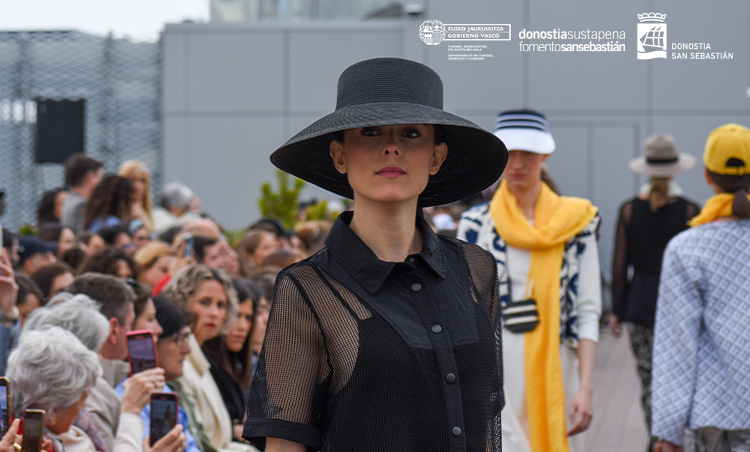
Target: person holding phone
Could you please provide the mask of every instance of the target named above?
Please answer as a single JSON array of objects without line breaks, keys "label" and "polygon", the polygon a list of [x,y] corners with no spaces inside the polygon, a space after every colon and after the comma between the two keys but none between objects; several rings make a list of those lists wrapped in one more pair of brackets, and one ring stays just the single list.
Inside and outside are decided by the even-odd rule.
[{"label": "person holding phone", "polygon": [[500,449],[499,424],[503,400],[496,270],[492,256],[476,246],[434,233],[421,213],[421,208],[454,202],[484,189],[499,178],[508,156],[501,140],[471,122],[442,110],[443,88],[439,75],[424,64],[397,58],[376,58],[351,65],[339,77],[336,111],[307,127],[272,154],[271,160],[278,168],[354,201],[356,208],[338,216],[321,252],[280,272],[264,343],[250,391],[243,437],[270,452],[315,450],[372,452],[404,450],[438,451],[459,450],[474,452]]}]

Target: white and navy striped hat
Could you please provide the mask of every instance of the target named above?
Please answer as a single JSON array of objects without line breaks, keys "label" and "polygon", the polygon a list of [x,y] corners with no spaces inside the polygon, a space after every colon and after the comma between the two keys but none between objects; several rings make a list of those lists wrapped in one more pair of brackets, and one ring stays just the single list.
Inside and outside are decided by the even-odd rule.
[{"label": "white and navy striped hat", "polygon": [[556,148],[555,142],[550,132],[548,123],[544,115],[538,112],[531,110],[510,110],[499,113],[494,133],[505,145],[508,150],[521,150],[541,154],[551,154]]}]

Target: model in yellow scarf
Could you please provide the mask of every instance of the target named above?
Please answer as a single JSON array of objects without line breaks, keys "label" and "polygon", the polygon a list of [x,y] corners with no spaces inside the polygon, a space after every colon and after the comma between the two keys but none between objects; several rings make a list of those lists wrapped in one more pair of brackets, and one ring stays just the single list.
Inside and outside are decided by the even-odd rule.
[{"label": "model in yellow scarf", "polygon": [[502,239],[510,246],[531,251],[531,263],[528,280],[533,282],[532,297],[536,300],[540,323],[535,330],[526,334],[524,351],[527,407],[529,419],[531,445],[534,452],[550,451],[565,452],[569,450],[566,432],[565,411],[565,401],[560,354],[560,274],[565,243],[583,230],[593,219],[597,211],[589,200],[558,196],[543,182],[535,207],[534,226],[527,220],[518,206],[516,199],[503,180],[490,205],[490,212],[495,228]]},{"label": "model in yellow scarf", "polygon": [[[706,203],[698,215],[689,221],[689,226],[693,227],[712,222],[717,220],[718,218],[732,216],[732,206],[734,197],[734,193],[719,193],[710,198]],[[747,198],[750,199],[750,193]]]}]

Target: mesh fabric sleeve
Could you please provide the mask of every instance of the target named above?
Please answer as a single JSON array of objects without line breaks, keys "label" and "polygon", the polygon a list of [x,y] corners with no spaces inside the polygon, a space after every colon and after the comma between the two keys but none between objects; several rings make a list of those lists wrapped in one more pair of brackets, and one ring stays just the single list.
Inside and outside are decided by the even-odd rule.
[{"label": "mesh fabric sleeve", "polygon": [[628,229],[632,215],[632,202],[627,202],[621,206],[616,229],[615,245],[613,262],[612,279],[612,294],[613,312],[621,322],[625,316],[627,299],[627,280],[628,268],[632,259],[630,252],[628,240]]},{"label": "mesh fabric sleeve", "polygon": [[292,274],[288,273],[278,279],[272,310],[268,322],[265,340],[251,387],[247,405],[247,417],[242,436],[261,448],[265,448],[265,438],[269,436],[299,443],[318,450],[322,444],[321,426],[325,408],[330,371],[329,360],[319,322],[302,284]]}]

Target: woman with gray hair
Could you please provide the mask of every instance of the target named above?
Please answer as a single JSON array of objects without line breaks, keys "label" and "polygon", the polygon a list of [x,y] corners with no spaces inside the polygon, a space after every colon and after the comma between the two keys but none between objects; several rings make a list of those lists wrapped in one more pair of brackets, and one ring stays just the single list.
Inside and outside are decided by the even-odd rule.
[{"label": "woman with gray hair", "polygon": [[238,310],[237,294],[228,275],[224,272],[200,264],[183,267],[174,275],[161,295],[188,313],[190,327],[193,334],[189,337],[190,353],[183,365],[183,376],[168,385],[180,395],[180,401],[183,407],[195,407],[193,421],[203,426],[205,440],[209,443],[199,445],[203,450],[236,451],[251,451],[250,446],[233,441],[242,432],[233,430],[232,423],[218,387],[211,374],[209,362],[201,349],[205,342],[227,332],[232,321],[236,319]]},{"label": "woman with gray hair", "polygon": [[48,431],[48,439],[53,440],[53,450],[71,452],[95,452],[94,445],[85,432],[73,425],[76,418],[85,406],[86,399],[101,373],[101,368],[97,354],[87,348],[73,334],[58,327],[53,327],[40,331],[28,331],[22,335],[19,345],[9,357],[7,376],[11,382],[12,410],[16,417],[22,417],[26,409],[40,409],[46,412],[45,425]]}]

